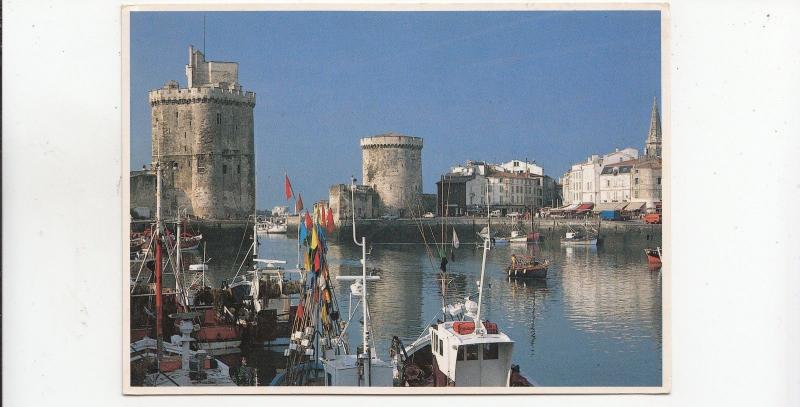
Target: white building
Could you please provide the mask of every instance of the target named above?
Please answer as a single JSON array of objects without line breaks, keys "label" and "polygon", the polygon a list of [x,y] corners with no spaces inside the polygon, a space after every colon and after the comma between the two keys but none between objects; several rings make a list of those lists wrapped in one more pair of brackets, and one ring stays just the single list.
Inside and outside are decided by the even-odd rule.
[{"label": "white building", "polygon": [[539,166],[534,162],[530,162],[517,160],[513,160],[506,163],[500,164],[500,166],[503,170],[507,172],[516,174],[527,173],[543,176],[543,168]]},{"label": "white building", "polygon": [[[535,210],[551,202],[545,202],[545,196],[550,197],[554,196],[555,191],[545,191],[546,186],[555,188],[554,182],[546,183],[542,168],[534,163],[527,163],[516,159],[503,164],[493,164],[469,161],[465,165],[452,167],[450,173],[444,176],[442,182],[449,186],[444,190],[452,192],[439,198],[440,204],[444,200],[448,206],[481,207],[487,204],[507,212],[518,211]],[[463,182],[463,187],[455,185]]]},{"label": "white building", "polygon": [[586,161],[582,163],[574,164],[568,172],[563,176],[563,196],[564,204],[595,203],[602,202],[601,193],[601,183],[600,176],[605,165],[619,164],[620,163],[637,159],[639,155],[638,150],[629,147],[621,150],[617,149],[612,153],[606,154],[601,157],[597,155],[592,155],[588,157]]},{"label": "white building", "polygon": [[638,160],[628,160],[620,162],[604,165],[599,179],[600,191],[600,199],[597,203],[610,203],[631,202],[631,190],[633,175],[633,169]]}]

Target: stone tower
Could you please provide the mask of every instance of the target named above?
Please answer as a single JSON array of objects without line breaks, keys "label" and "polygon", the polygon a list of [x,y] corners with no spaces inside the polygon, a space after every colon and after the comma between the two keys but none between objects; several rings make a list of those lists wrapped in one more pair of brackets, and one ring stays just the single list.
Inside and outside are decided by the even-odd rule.
[{"label": "stone tower", "polygon": [[422,191],[421,153],[423,146],[423,139],[418,137],[411,137],[393,133],[361,138],[360,143],[362,150],[362,176],[363,184],[372,187],[378,194],[383,212],[388,213],[402,215],[410,213]]},{"label": "stone tower", "polygon": [[649,129],[645,147],[645,158],[661,158],[662,154],[662,129],[660,116],[655,97],[654,98]]},{"label": "stone tower", "polygon": [[162,88],[148,92],[152,115],[152,154],[154,163],[160,163],[165,170],[163,174],[162,211],[169,216],[181,208],[202,219],[245,219],[255,212],[255,171],[253,110],[255,105],[255,94],[243,90],[238,81],[238,63],[205,61],[201,52],[189,46],[189,61],[186,67],[187,88],[180,88],[176,81],[170,81]]}]

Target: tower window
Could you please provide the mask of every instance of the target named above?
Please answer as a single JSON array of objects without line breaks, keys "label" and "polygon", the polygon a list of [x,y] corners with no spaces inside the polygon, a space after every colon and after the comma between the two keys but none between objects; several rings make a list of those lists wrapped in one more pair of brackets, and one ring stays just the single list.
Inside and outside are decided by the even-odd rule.
[{"label": "tower window", "polygon": [[221,124],[222,122],[221,113],[217,113],[216,116],[216,122],[217,124]]}]

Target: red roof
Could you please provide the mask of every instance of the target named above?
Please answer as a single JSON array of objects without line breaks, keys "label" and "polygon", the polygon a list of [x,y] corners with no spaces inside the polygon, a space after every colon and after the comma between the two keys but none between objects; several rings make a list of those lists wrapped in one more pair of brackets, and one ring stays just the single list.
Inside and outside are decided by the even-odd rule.
[{"label": "red roof", "polygon": [[578,206],[575,210],[576,213],[580,213],[589,211],[590,210],[594,207],[594,203],[582,203],[582,204]]}]

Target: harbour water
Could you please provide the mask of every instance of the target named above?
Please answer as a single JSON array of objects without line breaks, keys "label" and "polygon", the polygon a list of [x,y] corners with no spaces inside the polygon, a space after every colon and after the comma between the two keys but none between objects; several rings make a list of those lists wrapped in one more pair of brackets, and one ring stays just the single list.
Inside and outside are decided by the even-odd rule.
[{"label": "harbour water", "polygon": [[[661,386],[662,375],[662,270],[649,268],[643,250],[648,245],[661,245],[660,241],[639,242],[610,238],[598,247],[562,247],[557,240],[534,245],[514,245],[496,246],[488,253],[483,304],[485,318],[494,322],[515,341],[513,363],[520,365],[521,371],[541,386]],[[382,278],[370,284],[368,293],[372,324],[372,336],[380,357],[387,361],[391,337],[398,336],[407,346],[441,316],[442,290],[438,276],[439,260],[435,247],[418,244],[373,244],[366,265]],[[477,292],[482,251],[471,244],[462,244],[447,267],[452,280],[445,291],[449,301],[458,301]],[[243,241],[224,244],[209,242],[207,254],[211,259],[209,277],[217,285],[233,276],[243,261],[245,269],[250,264],[245,254],[249,240],[243,236]],[[532,255],[551,261],[546,281],[509,280],[502,271],[514,253]],[[329,246],[328,259],[332,276],[361,274],[360,262],[361,249],[355,245],[340,244]],[[297,262],[296,239],[282,235],[260,236],[259,258],[285,259],[289,268]],[[259,382],[267,382],[277,369],[285,368],[285,362],[281,354],[258,350],[247,351],[248,362],[263,371]],[[336,286],[336,294],[344,316],[348,307],[349,283],[341,282]],[[360,325],[356,323],[348,331],[353,350],[361,342]],[[453,250],[449,245],[446,249],[449,259]]]}]

